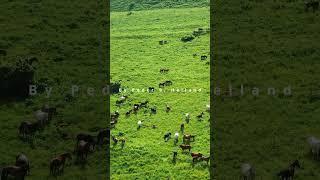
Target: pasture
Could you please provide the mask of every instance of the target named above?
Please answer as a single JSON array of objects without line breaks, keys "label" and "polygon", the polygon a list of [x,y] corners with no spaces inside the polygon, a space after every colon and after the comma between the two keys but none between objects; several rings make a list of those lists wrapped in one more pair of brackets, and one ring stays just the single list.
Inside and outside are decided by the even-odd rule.
[{"label": "pasture", "polygon": [[[47,87],[52,87],[52,95],[48,99],[45,93],[23,99],[17,98],[1,99],[0,106],[0,168],[14,164],[16,156],[21,152],[27,155],[31,163],[31,174],[26,179],[38,180],[57,179],[49,175],[49,168],[50,160],[60,154],[73,151],[76,142],[75,137],[78,133],[83,132],[95,135],[99,129],[106,127],[105,106],[104,98],[97,94],[94,98],[85,93],[85,88],[90,87],[98,89],[104,86],[106,71],[104,67],[105,63],[99,57],[99,33],[105,21],[105,15],[102,11],[105,6],[101,3],[82,1],[73,2],[59,1],[7,1],[1,3],[0,30],[1,34],[0,43],[0,49],[5,50],[7,54],[2,53],[0,57],[0,66],[9,63],[14,64],[17,60],[35,56],[39,60],[35,65],[36,69],[34,79],[34,84],[41,84]],[[105,146],[88,155],[87,163],[85,165],[75,164],[75,155],[71,162],[67,162],[64,172],[58,179],[102,179],[106,178]],[[21,122],[27,120],[35,122],[34,111],[39,109],[45,104],[57,107],[58,115],[41,131],[37,131],[31,143],[23,140],[18,137],[18,129]],[[81,91],[72,99],[70,95],[71,85],[78,85]]]},{"label": "pasture", "polygon": [[[210,148],[210,139],[209,134],[210,130],[209,115],[206,111],[206,105],[210,102],[209,76],[210,67],[206,62],[210,60],[209,51],[209,33],[197,37],[189,42],[182,42],[180,38],[190,35],[198,28],[209,28],[209,8],[165,9],[134,11],[129,16],[127,12],[111,12],[111,82],[120,81],[121,85],[126,91],[111,96],[111,112],[119,111],[120,115],[117,123],[110,133],[114,136],[126,139],[126,143],[123,149],[118,145],[113,145],[111,140],[111,179],[209,179],[209,168],[205,162],[199,162],[192,166],[192,158],[189,152],[183,153],[179,146],[182,142],[182,134],[180,130],[180,124],[185,123],[185,133],[196,135],[195,141],[191,143],[191,152],[200,152],[204,155],[209,156]],[[128,118],[125,113],[132,108],[134,104],[143,102],[149,100],[149,108],[141,108],[136,115],[132,113]],[[116,102],[123,94],[129,97],[120,107],[116,106]],[[161,93],[158,84],[165,81],[172,81],[172,86],[165,86]],[[172,138],[166,143],[163,138],[166,132],[171,132]],[[173,135],[179,131],[179,141],[175,146]],[[188,125],[185,121],[185,113],[190,113],[191,119]],[[172,163],[173,151],[178,152],[176,163]],[[150,107],[156,107],[158,113],[150,115]],[[201,112],[205,113],[201,121],[196,118]],[[169,69],[168,73],[160,73],[161,68]],[[149,87],[156,88],[152,94],[147,91]],[[138,121],[142,121],[142,127],[138,130]],[[207,60],[201,60],[202,55],[208,56]],[[172,88],[181,90],[179,92],[171,92]],[[166,112],[166,105],[170,106],[171,111]],[[160,45],[161,40],[168,42]],[[187,92],[180,92],[186,87]],[[194,87],[198,92],[193,92]]]},{"label": "pasture", "polygon": [[[320,126],[318,122],[320,117],[319,100],[319,82],[319,61],[320,35],[319,12],[305,12],[304,2],[299,0],[283,1],[215,1],[214,9],[214,57],[215,61],[214,68],[214,78],[215,86],[223,87],[227,91],[230,82],[238,94],[241,83],[250,88],[245,89],[245,95],[234,97],[222,96],[214,98],[214,124],[215,128],[214,141],[216,173],[215,179],[235,179],[240,177],[240,164],[249,163],[255,166],[257,179],[277,179],[276,174],[297,159],[300,163],[301,169],[296,170],[294,179],[301,180],[311,180],[320,178],[320,162],[313,160],[310,154],[310,148],[307,142],[307,136],[320,137]],[[292,96],[284,96],[281,89],[291,85]],[[266,91],[268,87],[275,87],[277,91],[276,96],[269,96]],[[250,92],[255,86],[261,89],[261,95],[254,97]]]}]

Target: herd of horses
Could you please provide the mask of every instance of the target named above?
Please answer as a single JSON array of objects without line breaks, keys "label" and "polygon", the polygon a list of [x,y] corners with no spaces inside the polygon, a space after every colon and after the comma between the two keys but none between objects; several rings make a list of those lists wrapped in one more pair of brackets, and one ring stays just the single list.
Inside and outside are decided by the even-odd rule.
[{"label": "herd of horses", "polygon": [[[103,144],[109,144],[109,140],[110,128],[103,128],[98,131],[96,136],[86,133],[79,133],[75,138],[76,142],[73,152],[65,152],[52,158],[48,163],[49,174],[55,177],[62,174],[64,170],[65,164],[67,160],[71,161],[73,159],[72,156],[76,156],[76,160],[75,163],[79,163],[83,165],[86,163],[87,159],[89,153],[94,152],[96,146],[102,147]],[[22,121],[18,129],[19,133],[19,137],[23,140],[28,140],[33,139],[36,132],[43,130],[55,117],[58,113],[56,108],[45,105],[39,110],[34,113],[35,121]],[[16,157],[16,161],[14,165],[8,165],[4,167],[0,168],[1,180],[6,180],[9,178],[13,178],[19,180],[24,180],[27,175],[30,175],[30,161],[25,153],[21,153]]]},{"label": "herd of horses", "polygon": [[[183,133],[182,139],[182,143],[177,147],[181,147],[182,153],[190,153],[192,158],[193,165],[198,162],[204,161],[208,165],[210,160],[210,156],[205,156],[201,153],[197,153],[191,152],[192,147],[191,142],[194,142],[196,136],[191,134],[186,134],[184,131],[186,124],[189,124],[191,117],[189,113],[186,113],[184,122],[180,124],[180,131],[176,131],[174,135],[174,145],[177,145],[179,141],[179,133]],[[140,110],[144,110],[144,113],[150,113],[150,115],[157,115],[157,107],[153,106],[149,106],[149,101],[147,100],[142,102],[133,104],[133,105],[132,108],[125,112],[125,117],[129,117],[133,114],[137,114]],[[120,115],[119,111],[115,111],[115,112],[111,114],[111,120],[110,124],[112,129],[116,128]],[[124,105],[124,103],[130,98],[126,95],[122,95],[116,102],[116,106],[119,108]],[[117,137],[112,135],[113,144],[116,145],[121,141],[121,147],[123,148],[126,141],[123,137]],[[164,141],[167,142],[171,139],[172,133],[170,132],[166,132],[163,137]],[[195,117],[200,121],[204,118],[205,114],[206,113],[202,112]],[[177,158],[178,152],[174,150],[173,155],[173,162],[175,163]],[[172,110],[170,106],[166,104],[165,108],[165,112],[168,113]],[[143,121],[138,121],[138,125],[137,130],[144,126]],[[159,86],[161,87],[167,86],[173,83],[168,81],[163,83],[164,84]],[[210,113],[210,105],[206,105],[206,112]],[[166,72],[169,70],[165,68],[161,68],[160,73]],[[152,125],[152,128],[157,128],[157,125]]]},{"label": "herd of horses", "polygon": [[[297,168],[301,168],[300,162],[297,160],[296,160],[292,162],[287,168],[280,171],[276,174],[281,180],[293,180],[294,178],[295,172]],[[319,160],[320,158],[320,139],[317,138],[313,136],[311,136],[307,138],[307,145],[308,143],[310,149],[310,153],[312,157],[312,159],[317,160]],[[256,172],[254,167],[250,164],[249,163],[245,163],[241,165],[241,176],[243,180],[254,180],[256,176]]]}]

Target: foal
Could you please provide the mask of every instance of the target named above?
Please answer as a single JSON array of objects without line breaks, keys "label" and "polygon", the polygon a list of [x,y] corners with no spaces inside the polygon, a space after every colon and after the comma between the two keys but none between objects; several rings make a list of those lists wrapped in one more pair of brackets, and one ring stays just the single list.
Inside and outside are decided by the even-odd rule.
[{"label": "foal", "polygon": [[64,167],[66,160],[67,159],[73,160],[72,159],[72,157],[70,153],[66,153],[62,154],[52,159],[50,163],[50,174],[55,176],[56,175],[59,173],[59,174],[63,172],[64,171]]}]

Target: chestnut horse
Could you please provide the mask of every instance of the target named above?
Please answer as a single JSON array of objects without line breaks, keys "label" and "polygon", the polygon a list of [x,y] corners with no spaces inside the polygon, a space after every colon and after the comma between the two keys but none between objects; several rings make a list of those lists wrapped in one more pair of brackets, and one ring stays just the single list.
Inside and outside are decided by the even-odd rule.
[{"label": "chestnut horse", "polygon": [[182,151],[189,150],[189,153],[192,147],[191,145],[183,144],[181,144],[180,147],[182,150]]},{"label": "chestnut horse", "polygon": [[70,153],[66,153],[62,154],[52,159],[50,163],[50,174],[52,175],[56,175],[62,173],[64,170],[64,166],[67,158],[68,159],[72,160],[72,157]]}]

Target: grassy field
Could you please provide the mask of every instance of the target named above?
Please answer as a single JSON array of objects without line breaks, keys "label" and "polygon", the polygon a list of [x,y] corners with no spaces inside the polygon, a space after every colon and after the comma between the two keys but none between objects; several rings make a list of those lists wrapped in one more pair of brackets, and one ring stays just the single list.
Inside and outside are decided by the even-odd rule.
[{"label": "grassy field", "polygon": [[[320,115],[319,102],[319,91],[311,96],[311,90],[320,89],[318,71],[320,67],[319,60],[320,37],[319,32],[319,13],[304,12],[303,1],[294,0],[290,1],[262,1],[216,1],[214,5],[214,30],[215,74],[214,79],[215,85],[220,87],[227,92],[229,82],[234,86],[234,93],[239,93],[239,88],[242,83],[245,87],[245,94],[241,97],[216,97],[214,111],[215,140],[214,144],[216,172],[216,179],[237,179],[240,174],[240,163],[247,162],[253,164],[260,179],[276,179],[276,173],[285,168],[295,159],[299,160],[302,168],[297,170],[295,179],[311,180],[320,178],[319,162],[313,161],[309,154],[309,148],[306,142],[306,138],[311,135],[320,137],[320,126],[318,122]],[[292,96],[283,96],[282,89],[291,85]],[[274,97],[268,96],[266,91],[268,87],[275,87],[277,91]],[[255,87],[260,88],[260,95],[254,98],[250,91]]]},{"label": "grassy field", "polygon": [[209,0],[181,0],[177,1],[171,0],[112,0],[111,3],[111,11],[128,11],[129,9],[137,11],[138,10],[162,9],[175,8],[187,8],[204,7],[208,7],[209,5]]},{"label": "grassy field", "polygon": [[[121,84],[127,91],[111,97],[111,111],[119,110],[121,114],[116,128],[112,130],[111,134],[117,136],[121,131],[127,142],[122,150],[119,145],[111,147],[111,179],[209,179],[208,166],[203,162],[192,167],[192,157],[188,154],[183,154],[178,146],[175,146],[172,139],[165,143],[163,137],[166,132],[174,133],[180,130],[180,124],[184,122],[184,114],[189,112],[191,116],[191,122],[185,125],[185,133],[196,134],[196,141],[192,143],[192,152],[200,152],[208,156],[210,151],[209,124],[209,114],[205,113],[204,121],[198,121],[195,117],[205,110],[210,99],[209,80],[209,75],[210,66],[200,59],[200,55],[207,55],[209,60],[209,33],[186,43],[179,41],[181,37],[191,34],[196,28],[209,28],[209,8],[188,8],[184,9],[170,9],[135,11],[129,17],[126,12],[111,12],[111,81],[117,81],[121,80]],[[144,110],[140,110],[137,115],[132,114],[129,118],[124,117],[125,112],[132,108],[133,104],[149,100],[149,107],[157,106],[157,115],[144,114]],[[121,95],[129,95],[129,100],[119,108],[114,105]],[[164,88],[165,92],[159,92],[158,84],[166,80],[172,81],[174,85]],[[201,92],[170,92],[173,88],[201,89]],[[149,86],[156,89],[154,93],[130,91],[134,88],[146,91]],[[178,152],[178,158],[176,164],[172,163],[173,150]],[[137,131],[137,123],[141,119],[145,126]],[[170,69],[166,75],[159,72],[160,68],[166,68]],[[165,111],[167,103],[173,110],[167,114]],[[167,40],[169,44],[159,45],[159,40]],[[182,136],[180,131],[179,145],[182,141]],[[151,125],[156,125],[157,129],[152,129]],[[197,56],[193,57],[196,52]]]},{"label": "grassy field", "polygon": [[[95,135],[97,130],[106,127],[105,106],[104,98],[98,92],[104,85],[104,80],[106,75],[105,62],[99,57],[100,41],[99,35],[106,17],[103,11],[104,4],[84,1],[27,1],[23,2],[13,1],[2,1],[1,5],[2,9],[0,15],[0,49],[5,50],[8,55],[0,57],[1,64],[8,62],[14,62],[20,58],[35,57],[40,61],[36,64],[34,83],[42,82],[48,87],[52,87],[52,94],[49,99],[43,94],[18,101],[14,99],[1,99],[0,106],[0,145],[0,167],[14,164],[16,155],[20,152],[24,152],[29,158],[31,162],[31,175],[26,178],[36,180],[51,179],[56,179],[49,176],[49,163],[52,158],[61,153],[73,151],[76,133],[85,132]],[[101,149],[89,155],[87,164],[83,167],[74,164],[74,160],[66,167],[63,175],[57,179],[106,179],[106,171],[105,150]],[[58,108],[59,115],[42,131],[36,134],[32,145],[18,138],[18,127],[23,120],[34,120],[33,112],[47,103]],[[75,97],[70,99],[71,85],[80,85],[80,91]],[[96,88],[96,94],[93,98],[86,94],[86,87]],[[68,126],[57,128],[58,123],[70,124]],[[66,133],[69,139],[65,140],[61,137],[61,133]]]}]

